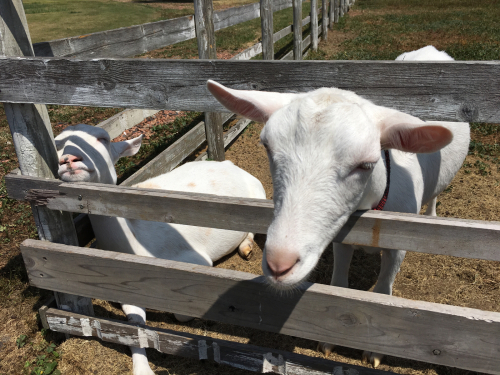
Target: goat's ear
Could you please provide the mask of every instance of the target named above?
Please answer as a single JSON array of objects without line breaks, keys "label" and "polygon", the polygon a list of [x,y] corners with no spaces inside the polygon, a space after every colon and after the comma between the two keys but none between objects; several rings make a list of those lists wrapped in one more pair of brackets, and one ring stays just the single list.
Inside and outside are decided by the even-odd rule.
[{"label": "goat's ear", "polygon": [[265,123],[273,113],[295,99],[299,94],[281,93],[258,91],[237,90],[228,88],[212,80],[207,80],[207,88],[220,103],[232,112],[236,113],[252,120]]},{"label": "goat's ear", "polygon": [[431,153],[436,152],[449,144],[453,138],[452,132],[447,128],[440,125],[424,122],[417,118],[403,113],[393,113],[388,117],[380,121],[379,125],[381,132],[381,145],[382,149],[396,149],[407,152],[416,153]]},{"label": "goat's ear", "polygon": [[141,146],[142,142],[143,134],[137,137],[130,140],[120,142],[112,143],[111,144],[114,156],[114,162],[116,162],[119,158],[127,156],[132,156],[136,154],[139,150]]}]

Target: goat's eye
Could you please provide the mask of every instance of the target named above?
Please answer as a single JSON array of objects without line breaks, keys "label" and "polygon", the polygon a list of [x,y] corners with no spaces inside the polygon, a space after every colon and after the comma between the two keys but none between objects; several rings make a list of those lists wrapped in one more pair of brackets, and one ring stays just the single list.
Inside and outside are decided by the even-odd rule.
[{"label": "goat's eye", "polygon": [[366,170],[372,170],[374,168],[375,164],[376,163],[365,162],[360,164],[357,167],[357,169]]}]

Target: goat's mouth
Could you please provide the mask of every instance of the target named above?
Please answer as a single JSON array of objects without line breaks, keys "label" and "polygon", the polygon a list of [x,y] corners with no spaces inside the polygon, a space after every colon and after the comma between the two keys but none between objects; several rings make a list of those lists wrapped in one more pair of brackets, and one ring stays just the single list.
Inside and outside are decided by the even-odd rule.
[{"label": "goat's mouth", "polygon": [[305,272],[302,262],[297,262],[286,274],[278,275],[274,274],[265,260],[262,265],[264,275],[269,286],[278,291],[293,291],[299,289],[301,284],[305,282],[308,278],[312,270],[309,272]]},{"label": "goat's mouth", "polygon": [[86,167],[82,167],[72,168],[68,167],[64,168],[60,167],[58,171],[58,174],[61,180],[70,182],[77,181],[86,181],[90,179],[90,174],[94,171]]}]

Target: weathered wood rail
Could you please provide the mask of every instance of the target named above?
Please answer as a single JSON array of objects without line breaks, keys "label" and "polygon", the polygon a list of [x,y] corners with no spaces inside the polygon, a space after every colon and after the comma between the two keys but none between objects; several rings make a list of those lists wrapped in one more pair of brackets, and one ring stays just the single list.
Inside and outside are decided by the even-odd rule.
[{"label": "weathered wood rail", "polygon": [[[6,184],[8,193],[11,198],[30,202],[36,205],[54,210],[146,220],[261,233],[266,233],[273,216],[273,202],[268,200],[237,198],[150,189],[143,189],[92,183],[67,183],[57,180],[45,180],[34,177],[11,174],[6,176]],[[419,252],[500,261],[500,252],[497,251],[500,240],[500,223],[437,217],[377,211],[355,212],[333,241],[354,245],[398,249]]]},{"label": "weathered wood rail", "polygon": [[281,294],[270,291],[264,277],[241,272],[106,251],[68,246],[27,239],[21,247],[31,284],[41,288],[125,303],[253,328],[389,354],[421,361],[500,375],[500,313],[410,300],[386,295],[318,284],[305,283],[293,293]]},{"label": "weathered wood rail", "polygon": [[12,103],[39,103],[155,109],[166,109],[222,112],[227,111],[207,92],[206,83],[209,78],[233,88],[286,92],[304,92],[323,87],[336,87],[353,91],[375,103],[407,112],[423,119],[495,122],[500,122],[500,112],[497,107],[500,100],[500,61],[480,62],[469,61],[437,62],[359,61],[228,61],[113,59],[74,60],[51,58],[2,58],[0,60],[0,101]]},{"label": "weathered wood rail", "polygon": [[107,342],[146,348],[153,348],[163,353],[199,360],[206,360],[247,370],[262,373],[275,373],[285,375],[315,375],[348,374],[371,375],[388,375],[388,372],[352,365],[348,365],[333,361],[301,355],[274,349],[264,348],[249,344],[242,344],[213,338],[146,326],[137,326],[124,321],[91,317],[53,308],[49,301],[40,310],[41,320],[44,324],[44,328],[77,336],[90,337],[95,337]]}]

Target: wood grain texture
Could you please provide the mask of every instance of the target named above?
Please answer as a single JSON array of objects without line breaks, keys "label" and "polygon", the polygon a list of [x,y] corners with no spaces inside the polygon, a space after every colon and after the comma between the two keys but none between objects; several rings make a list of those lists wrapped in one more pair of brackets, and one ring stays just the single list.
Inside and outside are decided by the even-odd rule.
[{"label": "wood grain texture", "polygon": [[154,348],[160,352],[198,360],[207,360],[222,364],[260,373],[270,372],[283,375],[324,375],[335,374],[373,375],[389,375],[383,371],[331,361],[283,351],[244,344],[181,332],[147,326],[137,326],[124,321],[92,317],[68,312],[45,306],[44,319],[42,323],[54,331],[67,333],[76,336],[95,337],[108,342],[146,348]]},{"label": "wood grain texture", "polygon": [[261,27],[262,35],[262,46],[263,60],[273,60],[274,58],[273,25],[273,13],[272,0],[260,0]]},{"label": "wood grain texture", "polygon": [[[5,177],[9,197],[25,201],[27,194],[33,197],[45,195],[39,190],[47,190],[58,193],[47,199],[47,208],[100,215],[123,217],[154,221],[193,225],[258,233],[266,233],[273,216],[273,202],[268,200],[236,198],[148,189],[141,189],[90,183],[66,183],[10,174]],[[500,261],[500,253],[497,246],[500,241],[500,223],[387,212],[373,211],[359,211],[354,213],[333,241],[354,245],[397,249],[434,254],[449,255],[468,258]],[[77,199],[80,194],[83,200]]]},{"label": "wood grain texture", "polygon": [[312,45],[312,49],[317,52],[318,46],[318,4],[317,0],[311,0],[311,12],[310,16],[311,20],[311,27]]},{"label": "wood grain texture", "polygon": [[294,60],[302,60],[302,0],[293,0],[293,52]]},{"label": "wood grain texture", "polygon": [[[19,163],[22,175],[53,179],[57,176],[58,160],[51,124],[46,107],[40,104],[3,104]],[[26,18],[21,0],[0,0],[0,56],[34,56]],[[32,204],[32,211],[40,240],[59,242],[70,245],[78,245],[78,240],[72,218],[70,213],[50,210],[45,207],[37,207]],[[93,315],[93,307],[90,299],[74,295],[56,293],[57,306],[66,306],[73,311]]]},{"label": "wood grain texture", "polygon": [[215,35],[213,9],[213,5],[212,0],[194,0],[195,18],[195,25],[198,48],[199,59],[217,59],[216,50]]},{"label": "wood grain texture", "polygon": [[0,101],[16,103],[48,103],[52,104],[207,111],[227,111],[209,93],[205,86],[208,78],[233,88],[286,92],[304,92],[323,87],[336,87],[353,91],[377,104],[401,110],[426,120],[435,120],[500,122],[500,62],[461,62],[337,61],[306,61],[298,62],[276,61],[220,61],[127,59],[81,60],[26,58],[0,58]]},{"label": "wood grain texture", "polygon": [[207,143],[207,152],[209,160],[220,161],[224,161],[225,159],[224,141],[222,115],[221,113],[211,112],[205,112],[205,131]]},{"label": "wood grain texture", "polygon": [[292,293],[279,293],[271,291],[263,277],[241,272],[99,250],[66,246],[27,239],[21,246],[31,285],[43,288],[75,293],[111,301],[136,304],[150,308],[305,338],[427,362],[493,374],[500,374],[500,313],[411,300],[380,294],[305,282]]},{"label": "wood grain texture", "polygon": [[97,126],[105,130],[109,133],[111,140],[121,135],[125,131],[138,124],[146,118],[152,116],[158,112],[157,110],[137,109],[129,109],[119,113],[100,123]]},{"label": "wood grain texture", "polygon": [[190,15],[183,17],[116,29],[79,36],[38,43],[34,44],[35,55],[46,57],[74,57],[78,58],[87,57],[97,58],[102,57],[129,57],[144,53],[173,44],[195,38],[194,16]]}]

